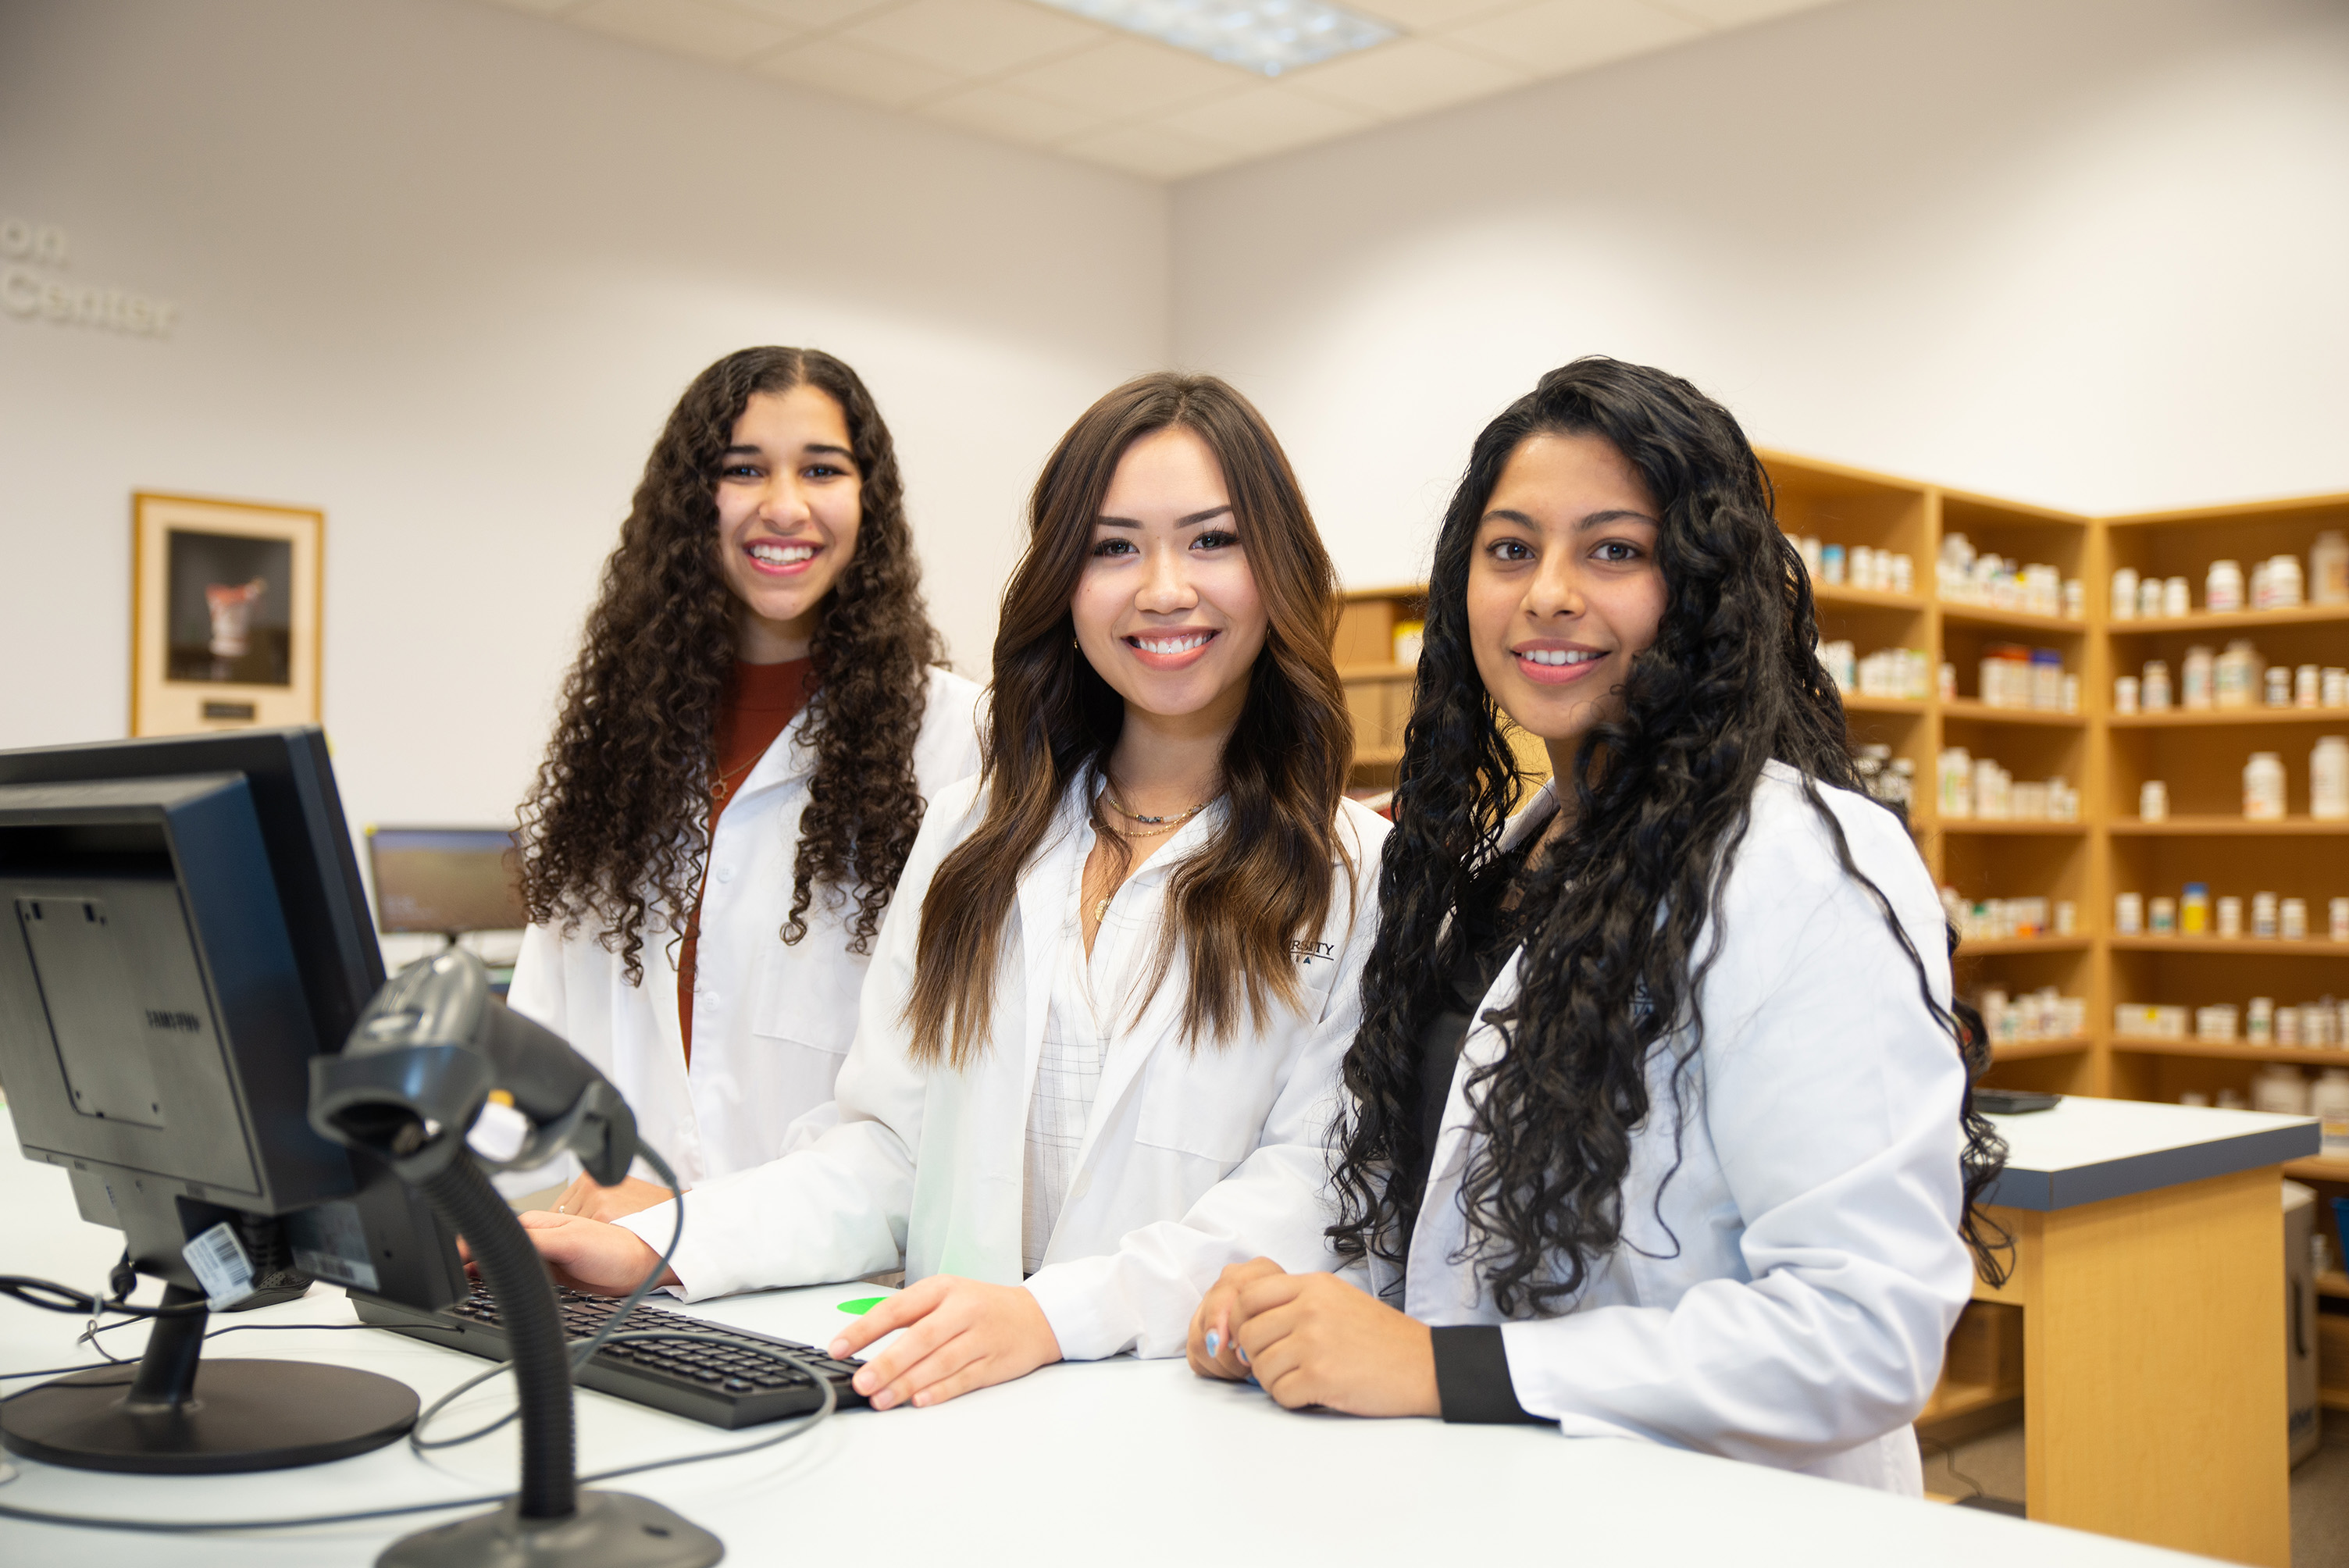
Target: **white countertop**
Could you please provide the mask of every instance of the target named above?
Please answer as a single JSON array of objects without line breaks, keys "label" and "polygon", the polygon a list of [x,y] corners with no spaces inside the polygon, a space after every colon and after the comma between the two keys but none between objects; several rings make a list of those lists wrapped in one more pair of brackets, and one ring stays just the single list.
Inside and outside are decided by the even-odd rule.
[{"label": "white countertop", "polygon": [[2314,1155],[2322,1145],[2319,1126],[2313,1119],[2142,1101],[2069,1097],[2049,1110],[1991,1118],[2009,1144],[2009,1166],[1987,1202],[2003,1206],[2041,1211],[2063,1209]]},{"label": "white countertop", "polygon": [[[729,1563],[836,1568],[890,1561],[1202,1566],[1356,1557],[1373,1563],[1571,1560],[1660,1563],[1931,1568],[2145,1568],[2197,1558],[1640,1443],[1565,1439],[1547,1427],[1460,1427],[1284,1412],[1253,1387],[1201,1381],[1176,1360],[1061,1365],[930,1410],[846,1411],[807,1437],[757,1455],[632,1478],[615,1485],[657,1498],[726,1540]],[[511,1487],[516,1455],[510,1431],[421,1462],[402,1445],[313,1468],[237,1477],[129,1477],[18,1461],[0,1501],[39,1510],[147,1518],[254,1517],[371,1507]],[[388,1525],[166,1539],[0,1522],[0,1557],[12,1564],[220,1564],[246,1568],[368,1563],[388,1539],[452,1516],[429,1515]],[[63,1171],[0,1155],[0,1269],[96,1285],[120,1248],[116,1233],[78,1220]],[[400,1377],[429,1399],[485,1364],[383,1331],[291,1328],[218,1338],[206,1354],[330,1361]],[[577,1405],[583,1470],[749,1440],[584,1390]],[[841,1302],[874,1294],[871,1286],[846,1285],[738,1297],[687,1311],[807,1341],[827,1338]],[[0,1301],[0,1371],[77,1363],[75,1319]],[[291,1325],[352,1322],[348,1302],[321,1286],[305,1299],[226,1320]],[[451,1414],[461,1422],[500,1408],[502,1379]],[[145,1331],[136,1325],[109,1336],[119,1354],[134,1354]]]}]

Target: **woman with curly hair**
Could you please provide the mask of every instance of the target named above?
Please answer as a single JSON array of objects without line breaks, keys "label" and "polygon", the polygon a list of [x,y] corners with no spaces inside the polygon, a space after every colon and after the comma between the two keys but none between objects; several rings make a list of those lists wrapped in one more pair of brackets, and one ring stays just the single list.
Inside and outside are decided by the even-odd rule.
[{"label": "woman with curly hair", "polygon": [[[854,1279],[903,1266],[910,1284],[843,1331],[834,1356],[905,1329],[854,1380],[876,1408],[935,1403],[1062,1358],[1179,1355],[1198,1295],[1226,1265],[1260,1252],[1308,1267],[1325,1252],[1324,1145],[1371,928],[1364,874],[1386,825],[1342,795],[1351,731],[1330,651],[1333,572],[1288,463],[1256,409],[1213,377],[1152,375],[1112,391],[1081,417],[1046,463],[1031,500],[1031,539],[1002,602],[985,769],[934,803],[881,934],[855,1043],[838,1082],[839,1123],[812,1147],[694,1193],[668,1280],[690,1298],[758,1287]],[[663,1207],[605,1224],[540,1213],[524,1220],[564,1282],[617,1294],[656,1267],[676,1216]]]},{"label": "woman with curly hair", "polygon": [[[1367,1263],[1368,1293],[1329,1273],[1289,1274],[1270,1260],[1234,1268],[1204,1300],[1190,1337],[1198,1371],[1257,1379],[1282,1405],[1473,1421],[1552,1420],[1568,1435],[1636,1437],[1916,1494],[1922,1480],[1910,1423],[1936,1384],[1945,1338],[1971,1291],[1971,1211],[2003,1154],[1977,1114],[1951,1010],[1948,933],[1930,876],[1899,820],[1858,791],[1837,693],[1816,656],[1813,600],[1797,556],[1774,524],[1768,479],[1731,415],[1682,379],[1596,357],[1552,372],[1482,432],[1442,526],[1431,574],[1425,640],[1381,879],[1382,923],[1365,974],[1364,1024],[1344,1064],[1350,1105],[1336,1137],[1334,1263]],[[1554,779],[1505,821],[1517,782],[1503,718],[1547,744]]]},{"label": "woman with curly hair", "polygon": [[[766,1162],[792,1145],[786,1129],[830,1102],[872,946],[924,816],[925,802],[977,768],[976,686],[940,667],[941,642],[926,617],[891,434],[852,368],[819,350],[762,346],[730,354],[688,385],[652,449],[565,687],[563,713],[523,815],[522,887],[532,921],[513,977],[511,1004],[564,1036],[622,1088],[647,1136],[688,1186]],[[615,1217],[667,1199],[667,1189],[636,1177],[607,1190],[579,1175],[558,1202],[564,1212]],[[792,1138],[810,1138],[828,1119],[817,1115]]]}]

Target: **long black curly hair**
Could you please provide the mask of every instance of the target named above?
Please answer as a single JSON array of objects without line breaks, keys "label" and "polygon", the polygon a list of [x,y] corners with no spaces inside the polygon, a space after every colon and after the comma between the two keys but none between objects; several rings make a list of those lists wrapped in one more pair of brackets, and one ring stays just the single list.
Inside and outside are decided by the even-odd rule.
[{"label": "long black curly hair", "polygon": [[781,940],[797,943],[819,884],[843,907],[852,951],[866,952],[891,897],[926,809],[912,764],[932,665],[943,662],[943,643],[926,617],[893,440],[866,387],[845,363],[815,349],[769,346],[742,349],[708,366],[685,390],[652,449],[564,690],[564,709],[523,814],[523,893],[531,920],[574,931],[591,919],[633,984],[641,984],[644,928],[657,909],[677,935],[695,902],[707,858],[715,725],[736,651],[736,602],[723,576],[715,493],[723,455],[750,397],[813,386],[840,405],[861,480],[861,518],[854,553],[825,601],[810,652],[812,690],[802,732],[815,757],[797,844],[792,898]]},{"label": "long black curly hair", "polygon": [[[1716,944],[1695,950],[1719,903],[1764,763],[1775,758],[1795,769],[1847,873],[1868,892],[1913,967],[1928,1008],[1961,1051],[1962,1035],[1880,889],[1858,870],[1818,784],[1859,789],[1837,690],[1816,656],[1816,607],[1799,557],[1775,523],[1769,478],[1730,412],[1682,380],[1653,369],[1591,356],[1551,372],[1482,431],[1442,524],[1431,573],[1424,639],[1381,874],[1381,924],[1365,969],[1363,1024],[1344,1062],[1349,1098],[1332,1155],[1340,1218],[1329,1232],[1340,1256],[1401,1262],[1423,1195],[1418,1042],[1437,1005],[1427,976],[1452,974],[1464,927],[1480,926],[1504,891],[1495,850],[1521,777],[1471,651],[1464,601],[1474,541],[1492,492],[1518,446],[1535,434],[1597,435],[1622,455],[1661,506],[1656,556],[1670,595],[1652,645],[1631,660],[1618,718],[1593,727],[1557,789],[1573,791],[1573,826],[1519,876],[1523,985],[1514,1005],[1493,1013],[1508,1047],[1469,1079],[1477,1140],[1462,1194],[1491,1297],[1508,1316],[1555,1310],[1582,1290],[1594,1266],[1622,1240],[1621,1191],[1636,1132],[1651,1116],[1650,1055],[1678,1049],[1668,1084],[1677,1102],[1696,1055],[1696,1038],[1670,1046],[1673,1022],[1689,1018]],[[2002,1272],[1996,1241],[1975,1205],[2002,1166],[2005,1148],[1971,1103],[1971,1078],[1963,1103],[1965,1235],[1986,1272]]]}]

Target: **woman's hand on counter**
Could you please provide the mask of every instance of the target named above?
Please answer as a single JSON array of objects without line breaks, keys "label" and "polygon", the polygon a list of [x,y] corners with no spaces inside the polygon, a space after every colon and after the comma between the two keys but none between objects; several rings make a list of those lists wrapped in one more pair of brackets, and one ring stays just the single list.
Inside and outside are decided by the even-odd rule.
[{"label": "woman's hand on counter", "polygon": [[827,1350],[834,1357],[847,1357],[895,1330],[905,1329],[901,1338],[855,1373],[854,1386],[879,1411],[900,1404],[929,1407],[974,1389],[1013,1379],[1061,1358],[1060,1345],[1040,1304],[1026,1288],[988,1284],[956,1276],[932,1275],[885,1299],[833,1339]]},{"label": "woman's hand on counter", "polygon": [[[1259,1259],[1238,1269],[1255,1273],[1236,1281],[1230,1269],[1216,1288],[1234,1286],[1217,1309],[1225,1324],[1220,1349],[1280,1404],[1290,1408],[1315,1407],[1366,1417],[1441,1416],[1431,1329],[1337,1276],[1327,1273],[1288,1274]],[[1201,1326],[1192,1366],[1209,1376],[1229,1376],[1220,1357],[1203,1367],[1207,1326]]]}]

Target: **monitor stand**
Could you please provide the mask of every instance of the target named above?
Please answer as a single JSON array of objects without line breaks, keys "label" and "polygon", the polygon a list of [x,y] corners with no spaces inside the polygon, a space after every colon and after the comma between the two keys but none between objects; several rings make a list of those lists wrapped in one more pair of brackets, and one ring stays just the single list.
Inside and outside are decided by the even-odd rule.
[{"label": "monitor stand", "polygon": [[[43,1462],[78,1469],[154,1474],[226,1473],[299,1467],[344,1458],[390,1444],[411,1429],[419,1411],[418,1395],[406,1385],[373,1373],[316,1363],[253,1359],[201,1360],[207,1313],[155,1318],[146,1350],[137,1365],[80,1372],[26,1390],[0,1407],[0,1441],[9,1452]],[[174,1284],[166,1289],[164,1305],[201,1304],[202,1294]]]}]

